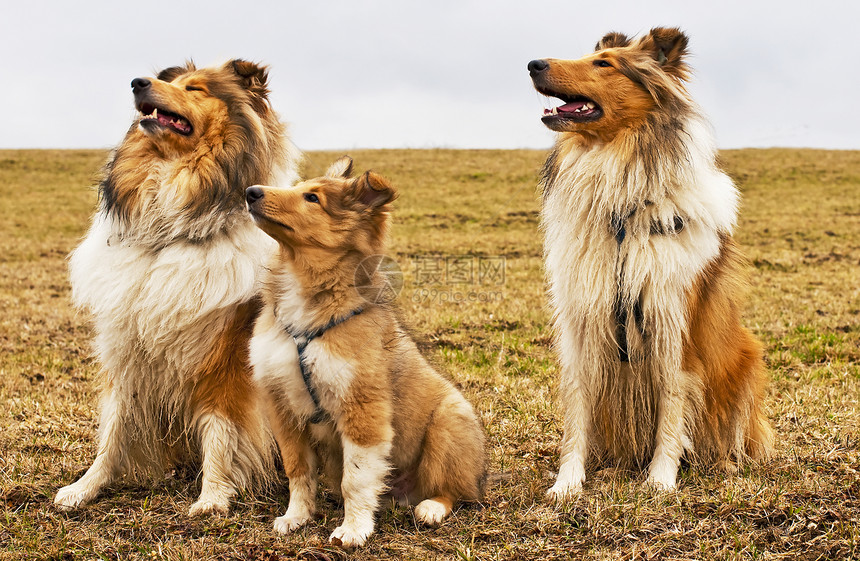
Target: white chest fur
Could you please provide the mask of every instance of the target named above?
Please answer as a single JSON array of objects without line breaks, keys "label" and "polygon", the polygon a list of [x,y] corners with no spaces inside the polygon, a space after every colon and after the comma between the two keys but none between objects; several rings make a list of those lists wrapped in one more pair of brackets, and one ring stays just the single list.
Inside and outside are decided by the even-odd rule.
[{"label": "white chest fur", "polygon": [[[618,179],[624,172],[616,159],[594,151],[568,154],[546,192],[542,213],[542,224],[545,234],[545,253],[550,295],[557,322],[573,329],[568,332],[579,334],[570,343],[595,359],[618,357],[615,351],[616,306],[620,300],[628,309],[636,307],[653,332],[675,334],[671,339],[653,340],[657,353],[678,355],[681,335],[686,331],[685,295],[696,279],[720,251],[721,235],[730,233],[734,225],[738,200],[737,193],[730,179],[714,167],[708,136],[695,146],[696,134],[707,132],[691,125],[690,158],[686,167],[667,162],[662,184],[631,175],[633,184],[626,184]],[[672,227],[677,216],[684,226],[677,232]],[[623,239],[616,234],[623,225]]]},{"label": "white chest fur", "polygon": [[74,303],[94,313],[97,336],[96,347],[103,360],[128,358],[127,353],[134,349],[154,360],[163,359],[172,365],[199,364],[193,357],[208,350],[213,339],[231,318],[234,306],[248,300],[258,291],[258,278],[265,259],[272,249],[273,242],[248,220],[231,231],[200,243],[176,242],[157,250],[112,238],[111,218],[98,213],[86,237],[70,257],[70,273]]}]

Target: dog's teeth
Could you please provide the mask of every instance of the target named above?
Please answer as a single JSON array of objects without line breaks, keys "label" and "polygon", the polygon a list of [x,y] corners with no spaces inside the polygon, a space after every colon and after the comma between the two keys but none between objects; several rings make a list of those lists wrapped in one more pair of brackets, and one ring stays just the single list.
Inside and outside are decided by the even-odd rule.
[{"label": "dog's teeth", "polygon": [[557,115],[558,113],[558,109],[559,108],[555,107],[553,109],[552,107],[551,115]]},{"label": "dog's teeth", "polygon": [[589,110],[594,109],[594,105],[590,102],[585,104],[585,108]]},{"label": "dog's teeth", "polygon": [[152,116],[155,118],[159,117],[158,116],[157,109],[156,107],[153,111]]}]

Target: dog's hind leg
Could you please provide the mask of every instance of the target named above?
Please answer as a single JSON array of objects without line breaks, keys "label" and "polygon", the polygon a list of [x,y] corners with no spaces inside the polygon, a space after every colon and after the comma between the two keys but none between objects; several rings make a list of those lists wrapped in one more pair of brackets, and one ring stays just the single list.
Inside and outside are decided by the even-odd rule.
[{"label": "dog's hind leg", "polygon": [[570,327],[559,329],[558,342],[561,367],[560,401],[564,421],[559,472],[555,484],[547,491],[547,498],[553,501],[563,501],[580,492],[585,479],[585,465],[588,454],[588,440],[591,428],[591,418],[593,406],[591,402],[591,394],[586,386],[586,379],[578,352],[579,342],[575,341]]},{"label": "dog's hind leg", "polygon": [[54,502],[59,508],[69,510],[85,505],[94,499],[103,488],[112,482],[122,469],[123,464],[127,459],[128,449],[127,435],[124,429],[126,419],[123,418],[121,402],[115,390],[111,391],[103,402],[101,409],[97,456],[91,466],[83,476],[76,482],[60,489],[55,497]]},{"label": "dog's hind leg", "polygon": [[421,456],[417,469],[417,485],[422,501],[415,507],[414,514],[418,521],[431,526],[437,526],[450,514],[456,501],[460,499],[480,499],[486,470],[486,448],[482,428],[472,407],[460,394],[453,390],[441,402],[434,412],[426,430]]},{"label": "dog's hind leg", "polygon": [[415,516],[417,520],[429,526],[438,526],[452,511],[454,502],[451,497],[441,495],[432,498],[426,499],[419,503],[415,508]]},{"label": "dog's hind leg", "polygon": [[230,503],[236,492],[232,476],[233,460],[238,448],[239,430],[233,422],[225,417],[214,412],[202,414],[197,423],[202,454],[202,489],[198,500],[190,507],[189,516],[209,514],[228,514]]}]

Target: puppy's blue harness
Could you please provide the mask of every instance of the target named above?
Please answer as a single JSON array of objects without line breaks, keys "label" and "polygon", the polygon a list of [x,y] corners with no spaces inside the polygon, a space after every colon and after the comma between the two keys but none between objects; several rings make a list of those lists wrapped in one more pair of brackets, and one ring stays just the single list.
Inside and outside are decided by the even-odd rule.
[{"label": "puppy's blue harness", "polygon": [[324,326],[315,330],[301,332],[297,332],[289,326],[284,327],[285,332],[293,337],[297,347],[300,370],[304,384],[313,402],[315,408],[314,412],[309,419],[309,423],[316,424],[321,422],[326,418],[327,414],[320,404],[318,395],[312,383],[310,366],[305,362],[305,350],[312,341],[330,329],[361,313],[364,309],[358,308],[340,318],[334,319]]}]

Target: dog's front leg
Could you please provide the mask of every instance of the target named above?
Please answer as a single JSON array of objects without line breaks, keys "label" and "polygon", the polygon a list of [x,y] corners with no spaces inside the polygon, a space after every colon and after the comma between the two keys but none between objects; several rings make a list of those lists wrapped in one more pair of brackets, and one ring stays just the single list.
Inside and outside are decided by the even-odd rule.
[{"label": "dog's front leg", "polygon": [[588,453],[588,440],[591,427],[592,405],[584,370],[578,350],[579,344],[569,326],[559,330],[558,336],[561,370],[560,398],[564,424],[559,471],[555,484],[547,491],[547,497],[554,501],[563,501],[580,492],[585,479],[585,465]]},{"label": "dog's front leg", "polygon": [[274,528],[278,533],[285,534],[296,530],[311,520],[316,510],[315,506],[317,486],[317,459],[314,451],[309,444],[306,432],[298,428],[292,419],[286,419],[271,407],[269,417],[272,428],[281,453],[284,470],[289,482],[289,503],[285,514],[275,519]]},{"label": "dog's front leg", "polygon": [[685,411],[686,397],[683,391],[683,379],[684,373],[679,369],[673,369],[663,376],[662,390],[660,394],[657,412],[657,428],[654,454],[649,469],[647,483],[660,490],[674,490],[676,486],[677,473],[685,446],[685,442],[689,442],[685,424]]},{"label": "dog's front leg", "polygon": [[128,451],[127,435],[124,429],[126,420],[123,414],[122,402],[114,388],[102,402],[98,440],[98,449],[96,457],[91,466],[83,476],[76,482],[60,489],[55,497],[54,502],[61,509],[70,510],[88,503],[119,474]]},{"label": "dog's front leg", "polygon": [[388,457],[391,449],[391,440],[387,439],[376,445],[364,446],[357,444],[344,435],[342,439],[343,449],[343,473],[341,483],[341,490],[344,500],[345,515],[343,524],[334,530],[330,538],[333,543],[340,542],[343,547],[349,548],[361,546],[373,531],[375,513],[379,505],[381,495],[385,488],[384,479],[389,471]]},{"label": "dog's front leg", "polygon": [[237,494],[232,478],[232,469],[233,459],[238,447],[238,429],[232,421],[216,413],[203,413],[197,423],[202,454],[202,487],[200,497],[189,509],[189,516],[209,514],[228,514],[231,500]]}]

